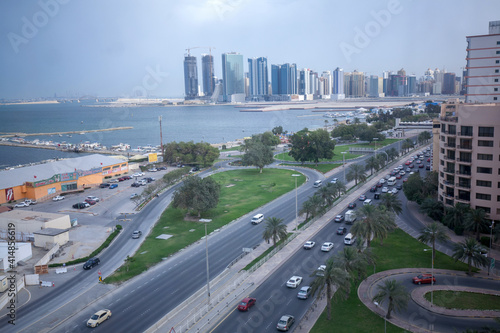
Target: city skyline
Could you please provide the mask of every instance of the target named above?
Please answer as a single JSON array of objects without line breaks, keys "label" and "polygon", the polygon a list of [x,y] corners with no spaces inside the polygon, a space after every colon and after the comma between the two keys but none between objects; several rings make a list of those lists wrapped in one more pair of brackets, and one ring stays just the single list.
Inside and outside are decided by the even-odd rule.
[{"label": "city skyline", "polygon": [[[487,34],[487,22],[497,20],[500,4],[491,0],[478,3],[460,3],[444,1],[438,3],[389,1],[376,3],[365,1],[359,6],[332,3],[325,1],[269,1],[221,0],[160,3],[148,0],[139,8],[128,2],[113,1],[103,4],[92,1],[82,3],[58,0],[45,0],[34,3],[2,3],[0,32],[3,37],[0,43],[1,70],[4,78],[0,84],[0,97],[5,99],[63,96],[69,92],[91,95],[133,97],[139,95],[181,98],[185,96],[184,76],[182,63],[187,48],[192,48],[191,55],[199,59],[210,51],[214,59],[214,76],[223,77],[219,60],[223,53],[238,52],[246,59],[266,56],[269,70],[272,64],[297,64],[297,69],[308,68],[321,75],[323,71],[333,71],[338,67],[347,72],[359,71],[369,76],[405,68],[408,74],[414,74],[419,78],[428,69],[440,68],[460,75],[466,64],[466,36]],[[297,29],[297,21],[302,17],[314,17],[312,28],[321,33],[311,33],[311,29]]]}]

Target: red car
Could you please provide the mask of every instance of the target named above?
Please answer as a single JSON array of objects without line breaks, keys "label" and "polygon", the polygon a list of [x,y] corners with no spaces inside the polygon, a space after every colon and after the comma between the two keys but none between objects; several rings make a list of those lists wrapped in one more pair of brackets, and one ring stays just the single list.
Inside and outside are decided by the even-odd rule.
[{"label": "red car", "polygon": [[413,283],[416,284],[431,284],[431,282],[432,280],[434,285],[436,283],[436,279],[430,274],[422,274],[413,278]]},{"label": "red car", "polygon": [[401,179],[402,177],[399,173],[397,176],[396,174],[396,179]]},{"label": "red car", "polygon": [[407,165],[412,164],[410,163],[412,162],[408,161],[404,164]]},{"label": "red car", "polygon": [[85,202],[86,202],[90,205],[95,205],[96,203],[96,201],[91,199],[86,199]]},{"label": "red car", "polygon": [[248,298],[245,298],[240,302],[238,306],[238,310],[243,311],[247,311],[256,303],[256,299],[247,297]]}]

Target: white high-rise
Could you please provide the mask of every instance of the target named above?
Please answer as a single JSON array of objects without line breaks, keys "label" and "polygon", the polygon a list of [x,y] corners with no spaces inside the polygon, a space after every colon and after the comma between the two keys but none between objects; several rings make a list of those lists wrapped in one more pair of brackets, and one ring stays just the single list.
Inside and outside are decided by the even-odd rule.
[{"label": "white high-rise", "polygon": [[467,36],[467,58],[465,82],[466,92],[465,94],[467,103],[500,103],[500,21],[491,21],[489,24],[489,35]]}]

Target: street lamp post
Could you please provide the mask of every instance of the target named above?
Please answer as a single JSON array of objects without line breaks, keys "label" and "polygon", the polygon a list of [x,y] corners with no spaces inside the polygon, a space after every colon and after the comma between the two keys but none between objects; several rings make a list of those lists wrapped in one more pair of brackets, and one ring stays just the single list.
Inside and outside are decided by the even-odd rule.
[{"label": "street lamp post", "polygon": [[375,138],[371,139],[375,142],[375,147],[374,151],[375,157],[376,159],[376,153],[377,155],[376,151],[377,151],[376,147],[376,143],[378,139],[379,138]]},{"label": "street lamp post", "polygon": [[488,266],[488,276],[490,273],[490,269],[492,265],[493,260],[495,260],[491,257],[492,243],[492,235],[494,227],[495,221],[492,221],[490,228],[490,244],[489,248],[490,264]]},{"label": "street lamp post", "polygon": [[433,293],[434,275],[434,248],[430,249],[424,249],[424,251],[432,250],[431,251],[431,308],[433,305]]},{"label": "street lamp post", "polygon": [[213,220],[209,219],[200,219],[199,221],[203,223],[205,223],[205,230],[206,250],[206,265],[207,283],[207,287],[208,305],[209,309],[210,307],[210,286],[209,281],[210,283],[209,276],[209,269],[208,250],[208,241],[207,228],[207,224],[211,222]]},{"label": "street lamp post", "polygon": [[343,165],[344,175],[344,179],[343,181],[345,185],[346,183],[345,168],[345,155],[347,152],[345,151],[343,152],[341,152],[343,156]]},{"label": "street lamp post", "polygon": [[296,197],[295,195],[296,207],[296,213],[295,211],[296,219],[296,233],[298,230],[298,202],[297,185],[297,177],[299,177],[302,175],[298,174],[292,174],[292,178],[293,176],[295,179],[295,191]]},{"label": "street lamp post", "polygon": [[[387,331],[387,319],[385,315],[383,315],[385,323],[384,321],[384,332],[386,333]],[[378,302],[374,301],[373,303],[378,307],[381,309],[382,309],[379,304]]]}]

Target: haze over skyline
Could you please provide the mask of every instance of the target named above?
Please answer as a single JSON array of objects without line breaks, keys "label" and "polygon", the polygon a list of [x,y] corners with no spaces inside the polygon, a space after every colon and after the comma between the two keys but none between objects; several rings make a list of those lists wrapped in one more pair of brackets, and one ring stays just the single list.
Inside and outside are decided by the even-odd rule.
[{"label": "haze over skyline", "polygon": [[466,36],[488,34],[488,21],[499,20],[500,2],[492,0],[477,2],[444,0],[440,1],[372,1],[340,2],[321,0],[227,0],[143,1],[139,3],[128,0],[100,2],[93,0],[82,2],[66,0],[42,0],[35,2],[4,1],[0,3],[0,74],[0,98],[10,99],[61,96],[68,94],[108,97],[113,96],[132,97],[137,91],[146,92],[149,97],[184,97],[183,58],[187,48],[192,47],[191,54],[197,57],[199,73],[201,73],[201,54],[209,53],[207,46],[213,47],[215,75],[221,78],[221,53],[234,51],[243,55],[247,72],[246,58],[268,57],[268,64],[296,63],[298,68],[309,68],[319,73],[341,67],[346,72],[357,70],[369,75],[381,75],[383,71],[396,71],[402,68],[419,78],[427,68],[445,69],[460,76],[466,63]]}]

